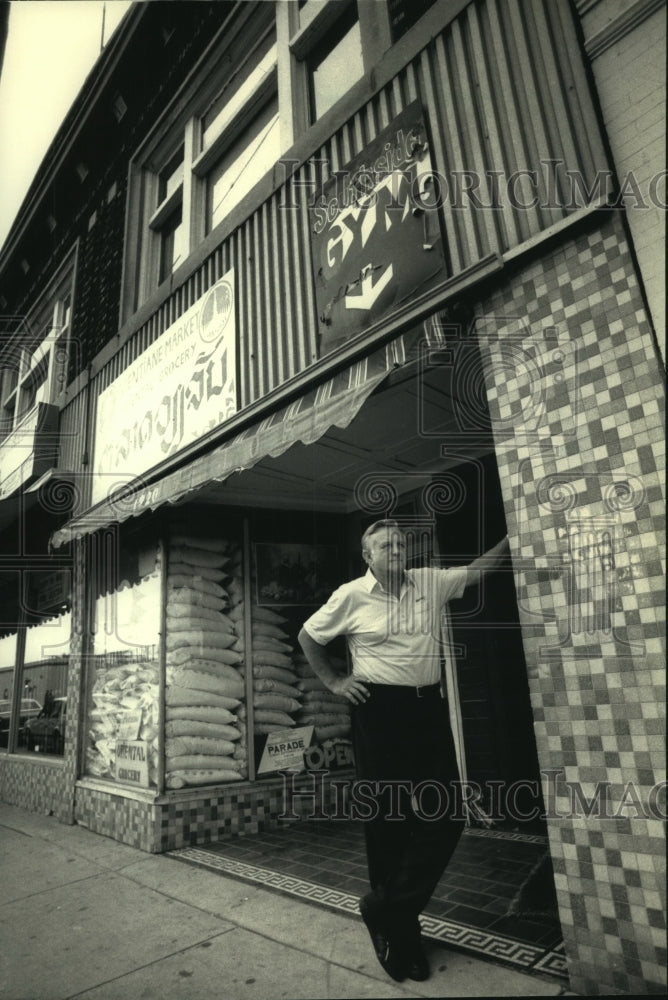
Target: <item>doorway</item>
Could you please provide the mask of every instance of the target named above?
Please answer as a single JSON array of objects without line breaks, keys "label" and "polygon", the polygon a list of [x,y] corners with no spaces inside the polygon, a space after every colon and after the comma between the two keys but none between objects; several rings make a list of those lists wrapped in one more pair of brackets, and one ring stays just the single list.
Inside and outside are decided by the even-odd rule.
[{"label": "doorway", "polygon": [[[512,570],[508,568],[486,575],[482,584],[468,587],[463,597],[450,603],[451,625],[460,697],[468,780],[481,786],[484,808],[501,828],[545,833],[545,826],[539,767],[527,673]],[[491,453],[453,465],[445,475],[458,484],[460,502],[436,518],[436,532],[441,561],[446,565],[462,564],[496,544],[507,532],[495,454]]]}]

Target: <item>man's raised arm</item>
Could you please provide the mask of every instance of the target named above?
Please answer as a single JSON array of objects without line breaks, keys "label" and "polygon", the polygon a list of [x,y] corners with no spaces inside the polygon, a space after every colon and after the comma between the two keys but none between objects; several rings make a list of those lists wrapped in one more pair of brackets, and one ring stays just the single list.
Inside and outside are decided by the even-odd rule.
[{"label": "man's raised arm", "polygon": [[467,577],[466,586],[478,581],[481,574],[488,573],[500,568],[506,561],[506,556],[510,553],[508,537],[504,536],[502,540],[483,554],[471,562],[467,568]]}]

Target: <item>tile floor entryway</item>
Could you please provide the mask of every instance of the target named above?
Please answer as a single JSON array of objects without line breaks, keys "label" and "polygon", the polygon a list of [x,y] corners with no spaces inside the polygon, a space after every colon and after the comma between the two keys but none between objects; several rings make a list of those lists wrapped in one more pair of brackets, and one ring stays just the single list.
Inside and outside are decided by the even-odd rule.
[{"label": "tile floor entryway", "polygon": [[[558,920],[510,916],[507,909],[532,869],[548,850],[547,837],[519,832],[470,828],[465,831],[446,872],[422,918],[424,936],[513,966],[566,979],[567,973]],[[359,920],[358,899],[368,890],[362,824],[351,821],[309,821],[287,824],[279,829],[170,852],[172,858],[233,876],[334,909],[349,913]]]}]

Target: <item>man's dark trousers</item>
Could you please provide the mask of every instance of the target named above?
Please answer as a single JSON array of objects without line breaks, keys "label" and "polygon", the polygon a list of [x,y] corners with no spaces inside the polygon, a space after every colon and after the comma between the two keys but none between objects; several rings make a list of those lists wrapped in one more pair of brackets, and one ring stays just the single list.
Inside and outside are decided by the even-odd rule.
[{"label": "man's dark trousers", "polygon": [[[357,777],[378,786],[377,813],[364,824],[372,907],[385,924],[389,933],[400,940],[420,935],[418,917],[431,897],[455,849],[464,825],[456,757],[447,709],[438,684],[422,688],[368,683],[369,699],[363,704],[354,706],[352,711],[353,737]],[[364,797],[369,798],[369,785],[364,785]]]}]

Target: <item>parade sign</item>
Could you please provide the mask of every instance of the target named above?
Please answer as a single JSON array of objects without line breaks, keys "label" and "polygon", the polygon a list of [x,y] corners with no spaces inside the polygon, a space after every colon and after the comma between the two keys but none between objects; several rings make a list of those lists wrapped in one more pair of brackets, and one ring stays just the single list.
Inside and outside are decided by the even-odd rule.
[{"label": "parade sign", "polygon": [[438,207],[441,194],[438,176],[433,173],[425,121],[419,101],[412,103],[358,155],[331,176],[316,193],[311,209],[312,253],[318,312],[321,353],[326,353],[357,334],[395,308],[438,283],[447,275],[442,245]]},{"label": "parade sign", "polygon": [[259,774],[282,769],[300,771],[304,770],[304,754],[311,742],[314,726],[307,726],[291,729],[278,730],[268,735],[257,772]]},{"label": "parade sign", "polygon": [[93,503],[107,496],[111,474],[119,473],[119,480],[140,476],[230,418],[237,411],[235,294],[234,271],[230,270],[148,348],[100,395],[97,407],[93,491]]}]

